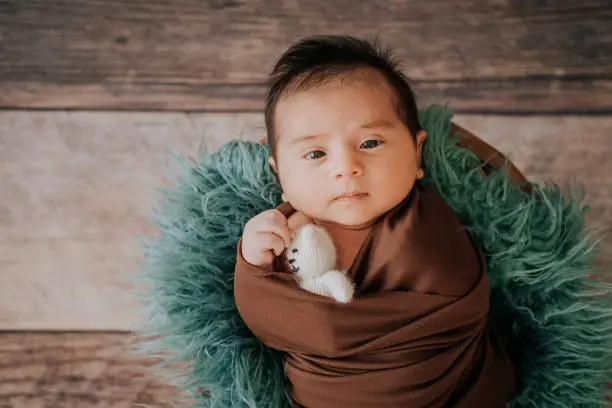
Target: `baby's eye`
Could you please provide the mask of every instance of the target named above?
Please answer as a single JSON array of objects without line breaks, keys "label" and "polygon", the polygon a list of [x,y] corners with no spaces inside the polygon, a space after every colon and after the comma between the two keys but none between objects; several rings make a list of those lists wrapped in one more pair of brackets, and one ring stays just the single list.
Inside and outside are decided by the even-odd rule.
[{"label": "baby's eye", "polygon": [[306,158],[310,160],[315,160],[320,158],[324,156],[325,154],[324,152],[320,150],[315,150],[317,151],[312,151],[306,154],[305,157]]},{"label": "baby's eye", "polygon": [[383,143],[381,142],[383,141],[375,139],[371,139],[363,142],[361,145],[362,148],[371,149],[376,147]]}]

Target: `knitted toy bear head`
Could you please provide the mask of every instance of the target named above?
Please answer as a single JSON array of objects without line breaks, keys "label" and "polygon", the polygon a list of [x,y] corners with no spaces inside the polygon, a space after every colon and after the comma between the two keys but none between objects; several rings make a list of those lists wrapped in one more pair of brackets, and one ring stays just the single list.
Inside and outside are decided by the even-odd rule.
[{"label": "knitted toy bear head", "polygon": [[336,263],[336,250],[331,237],[323,227],[312,224],[305,224],[296,230],[291,246],[287,251],[288,261],[291,267],[292,271],[296,273],[296,276],[302,279],[315,278],[322,275],[329,270],[333,269]]},{"label": "knitted toy bear head", "polygon": [[323,227],[312,224],[306,224],[297,229],[294,239],[285,254],[290,269],[294,272],[299,285],[304,289],[316,294],[333,298],[339,303],[347,303],[352,300],[354,293],[354,285],[345,273],[334,269],[336,262],[336,250],[332,238]]}]

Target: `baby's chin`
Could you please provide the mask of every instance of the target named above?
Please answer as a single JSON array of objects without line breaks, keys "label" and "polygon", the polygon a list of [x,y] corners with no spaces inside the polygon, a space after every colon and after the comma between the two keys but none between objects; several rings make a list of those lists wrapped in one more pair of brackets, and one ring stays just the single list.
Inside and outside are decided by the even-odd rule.
[{"label": "baby's chin", "polygon": [[341,227],[345,227],[353,229],[357,229],[361,227],[365,227],[371,225],[376,222],[377,219],[385,213],[385,211],[379,211],[363,209],[358,209],[360,210],[346,208],[342,210],[337,209],[310,217],[321,223],[333,224]]}]

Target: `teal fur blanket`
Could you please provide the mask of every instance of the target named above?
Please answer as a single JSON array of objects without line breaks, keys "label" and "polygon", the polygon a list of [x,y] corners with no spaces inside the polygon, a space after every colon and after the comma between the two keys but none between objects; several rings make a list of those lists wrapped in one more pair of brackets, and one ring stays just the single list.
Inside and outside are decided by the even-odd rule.
[{"label": "teal fur blanket", "polygon": [[[519,373],[519,391],[510,407],[606,407],[606,385],[612,374],[612,289],[594,265],[596,241],[584,228],[585,208],[580,194],[564,195],[555,184],[534,185],[534,193],[528,194],[511,184],[503,170],[484,175],[478,170],[484,165],[472,152],[456,147],[448,136],[452,111],[434,104],[421,112],[422,125],[430,134],[424,148],[426,177],[424,183],[442,195],[474,237],[486,256],[491,286],[490,324],[501,331],[510,344]],[[254,215],[279,204],[281,190],[268,165],[267,145],[237,140],[228,143],[214,154],[204,153],[196,162],[181,158],[181,172],[173,180],[173,186],[163,191],[154,221],[160,234],[145,243],[140,276],[148,288],[142,295],[145,327],[138,327],[137,335],[155,337],[141,346],[146,355],[160,355],[164,359],[157,372],[174,373],[165,365],[178,363],[188,368],[174,376],[174,383],[193,397],[194,407],[289,407],[287,385],[279,352],[269,349],[250,333],[238,314],[233,297],[233,278],[237,244],[244,225]]]}]

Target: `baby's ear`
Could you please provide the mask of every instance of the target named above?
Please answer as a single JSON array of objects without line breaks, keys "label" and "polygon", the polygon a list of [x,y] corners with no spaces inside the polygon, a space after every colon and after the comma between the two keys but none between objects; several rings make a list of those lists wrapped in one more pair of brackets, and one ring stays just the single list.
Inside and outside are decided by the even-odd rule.
[{"label": "baby's ear", "polygon": [[269,160],[269,164],[274,172],[277,173],[277,169],[276,162],[274,158],[275,157],[270,156],[268,162]]},{"label": "baby's ear", "polygon": [[422,157],[422,152],[424,143],[427,137],[427,132],[424,130],[420,130],[415,134],[416,144],[417,161],[419,169],[421,167]]},{"label": "baby's ear", "polygon": [[426,131],[422,129],[417,132],[415,137],[416,141],[417,149],[420,150],[421,150],[424,143],[428,135]]}]

